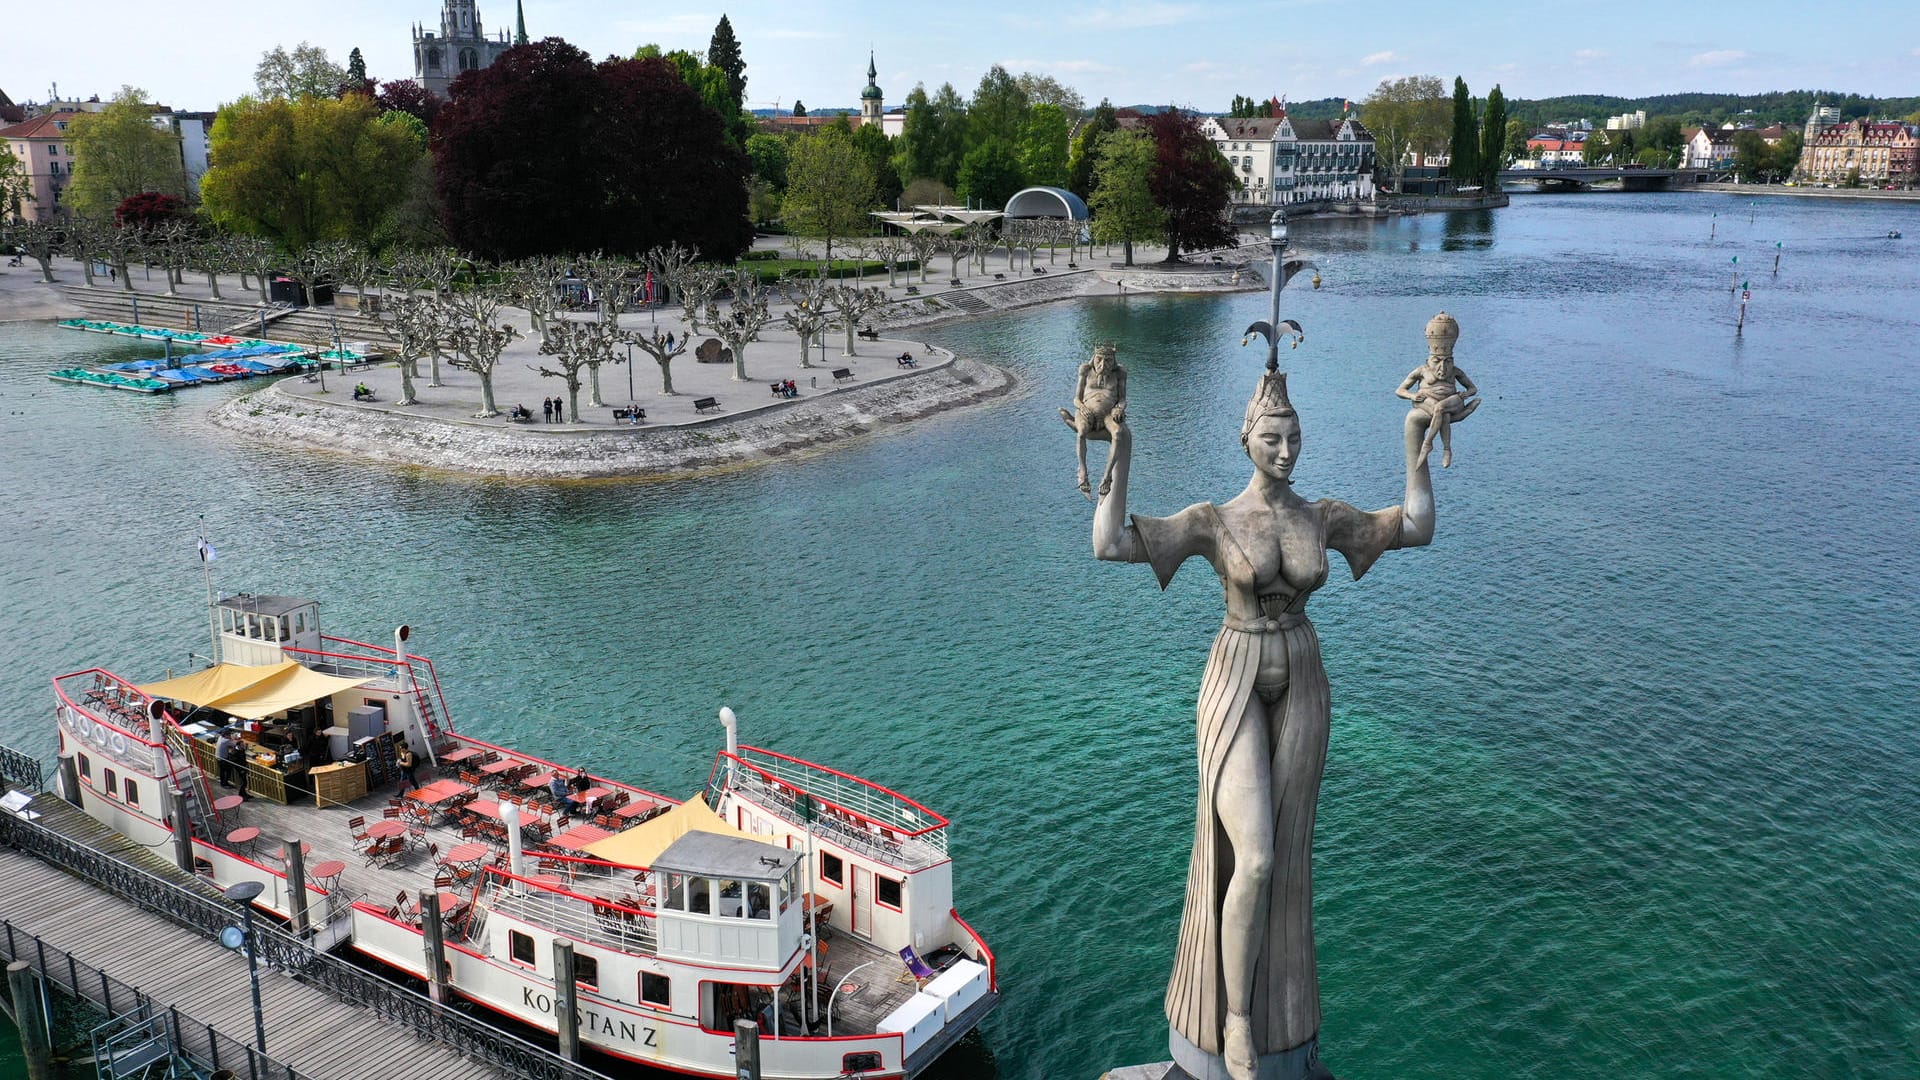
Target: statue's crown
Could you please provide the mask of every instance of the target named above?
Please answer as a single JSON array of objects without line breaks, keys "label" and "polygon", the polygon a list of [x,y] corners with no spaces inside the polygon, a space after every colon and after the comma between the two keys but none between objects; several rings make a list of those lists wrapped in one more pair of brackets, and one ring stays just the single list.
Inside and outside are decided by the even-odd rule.
[{"label": "statue's crown", "polygon": [[1096,345],[1094,352],[1094,359],[1114,360],[1117,356],[1117,346],[1112,343],[1101,343]]},{"label": "statue's crown", "polygon": [[1459,325],[1452,316],[1443,311],[1434,316],[1427,325],[1425,333],[1430,344],[1445,346],[1450,350],[1459,337]]},{"label": "statue's crown", "polygon": [[1280,414],[1292,415],[1294,411],[1288,398],[1285,372],[1274,372],[1262,375],[1247,406],[1240,432],[1241,443],[1245,445],[1252,429],[1261,417]]}]

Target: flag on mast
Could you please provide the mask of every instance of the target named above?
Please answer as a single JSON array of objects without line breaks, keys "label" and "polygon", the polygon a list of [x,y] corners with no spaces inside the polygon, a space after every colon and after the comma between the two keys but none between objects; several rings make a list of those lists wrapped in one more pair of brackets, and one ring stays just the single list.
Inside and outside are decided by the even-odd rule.
[{"label": "flag on mast", "polygon": [[204,536],[198,540],[197,548],[202,563],[209,563],[217,559],[217,551]]}]

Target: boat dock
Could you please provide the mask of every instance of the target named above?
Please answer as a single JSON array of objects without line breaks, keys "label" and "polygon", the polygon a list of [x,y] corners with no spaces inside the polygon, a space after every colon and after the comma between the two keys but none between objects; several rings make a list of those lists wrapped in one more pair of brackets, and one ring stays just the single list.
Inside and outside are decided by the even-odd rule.
[{"label": "boat dock", "polygon": [[207,882],[138,847],[56,796],[34,794],[17,813],[0,811],[0,950],[6,961],[27,961],[50,989],[91,1003],[111,1018],[142,1007],[177,1049],[205,1067],[231,1069],[242,1076],[322,1080],[405,1074],[411,1080],[487,1080],[534,1076],[543,1080],[603,1080],[601,1074],[370,974],[295,937],[265,915],[254,915],[267,1055],[255,1056],[248,966],[242,954],[221,946],[216,935],[241,921],[239,910]]},{"label": "boat dock", "polygon": [[[52,380],[76,384],[98,386],[146,394],[166,393],[181,387],[309,371],[321,366],[346,368],[369,362],[379,354],[364,342],[359,350],[342,345],[331,349],[315,349],[295,343],[162,328],[97,319],[67,319],[57,324],[66,329],[164,342],[167,351],[165,357],[103,364],[93,368],[68,368],[48,373]],[[212,350],[198,353],[174,352],[175,343],[186,349]]]}]

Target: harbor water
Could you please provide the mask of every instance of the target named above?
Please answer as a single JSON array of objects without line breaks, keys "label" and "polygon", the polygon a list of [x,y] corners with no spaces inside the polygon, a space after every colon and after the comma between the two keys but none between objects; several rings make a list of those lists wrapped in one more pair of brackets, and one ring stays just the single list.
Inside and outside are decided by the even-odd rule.
[{"label": "harbor water", "polygon": [[[1391,553],[1357,584],[1340,563],[1312,604],[1334,691],[1333,737],[1318,822],[1315,871],[1325,1057],[1341,1075],[1376,1077],[1909,1076],[1920,1074],[1920,794],[1914,689],[1920,619],[1920,449],[1914,418],[1920,275],[1918,207],[1705,194],[1522,196],[1498,212],[1294,226],[1295,245],[1319,261],[1324,288],[1296,279],[1283,304],[1307,338],[1282,356],[1305,435],[1297,489],[1375,509],[1401,498],[1400,380],[1424,358],[1423,324],[1443,307],[1461,321],[1458,359],[1486,400],[1455,432],[1455,467],[1435,470],[1438,534],[1430,549]],[[1061,407],[1095,343],[1113,342],[1130,373],[1134,510],[1156,514],[1236,494],[1250,472],[1236,433],[1263,351],[1238,342],[1264,296],[1079,300],[928,330],[936,343],[1014,367],[1024,384],[1013,397],[766,467],[673,482],[529,483],[425,473],[239,441],[203,423],[206,411],[257,382],[152,398],[48,382],[52,368],[151,354],[151,346],[35,324],[0,325],[0,462],[13,512],[0,540],[2,743],[51,755],[48,676],[100,664],[142,680],[185,671],[209,650],[197,535],[217,547],[213,588],[317,596],[328,632],[378,642],[404,621],[435,662],[457,724],[476,735],[683,796],[702,784],[722,735],[713,713],[731,704],[747,740],[892,785],[952,818],[959,910],[996,949],[1005,1003],[946,1075],[1091,1080],[1105,1067],[1165,1058],[1164,992],[1194,822],[1193,699],[1221,600],[1205,566],[1187,566],[1163,594],[1145,568],[1095,563]],[[1737,333],[1740,281],[1752,297]]]}]

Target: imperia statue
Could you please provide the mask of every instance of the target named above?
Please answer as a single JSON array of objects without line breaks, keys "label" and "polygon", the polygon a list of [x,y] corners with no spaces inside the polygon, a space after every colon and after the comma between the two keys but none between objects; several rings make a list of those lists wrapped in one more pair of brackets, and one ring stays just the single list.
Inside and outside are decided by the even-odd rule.
[{"label": "imperia statue", "polygon": [[[1328,551],[1340,552],[1357,580],[1388,550],[1428,545],[1434,532],[1434,505],[1425,448],[1440,403],[1419,402],[1404,421],[1405,493],[1402,505],[1367,512],[1335,499],[1308,500],[1294,490],[1293,474],[1302,450],[1302,424],[1288,397],[1286,378],[1270,361],[1245,410],[1238,439],[1253,468],[1246,489],[1224,503],[1199,502],[1164,518],[1127,514],[1131,432],[1122,417],[1111,425],[1112,451],[1091,531],[1099,560],[1149,564],[1163,589],[1188,558],[1203,558],[1224,586],[1226,611],[1202,676],[1197,708],[1198,814],[1174,969],[1166,997],[1175,1062],[1199,1080],[1327,1077],[1316,1050],[1321,1020],[1312,927],[1311,849],[1316,805],[1329,740],[1330,694],[1316,634],[1305,610],[1310,596],[1328,578]],[[1448,356],[1458,325],[1442,313],[1428,329],[1445,337]]]}]

